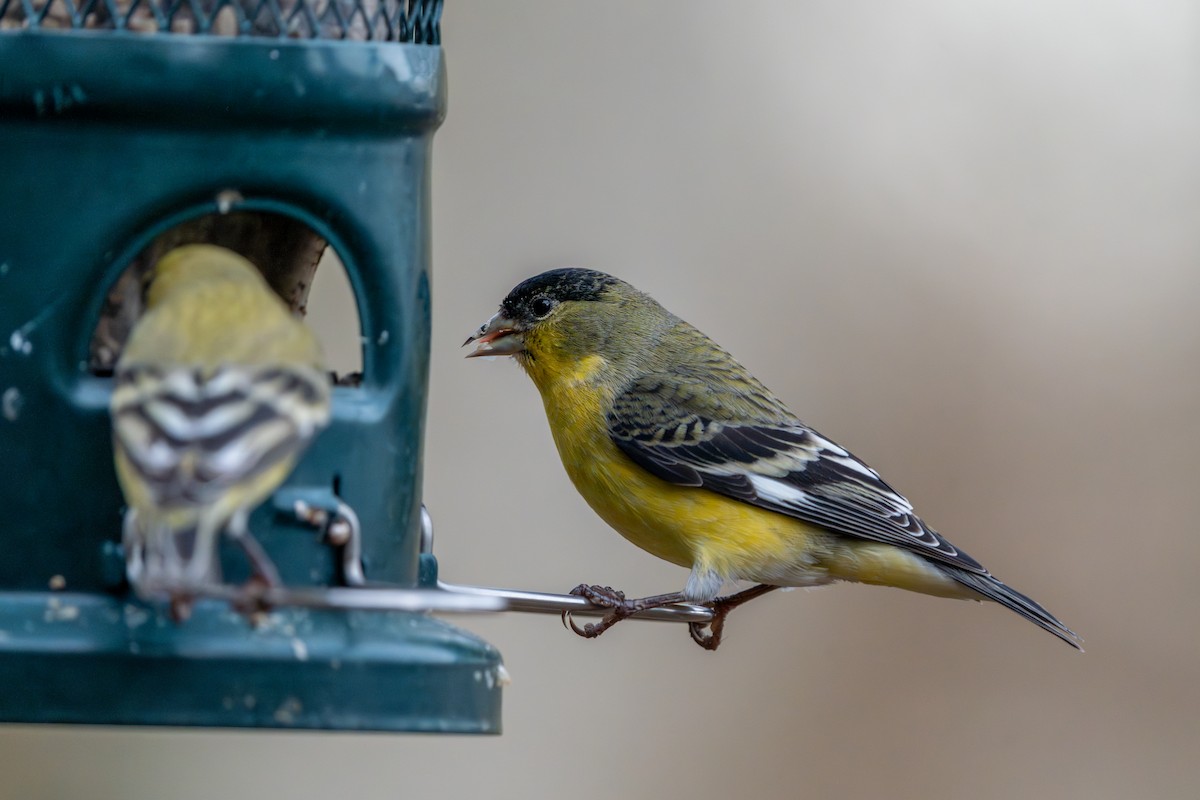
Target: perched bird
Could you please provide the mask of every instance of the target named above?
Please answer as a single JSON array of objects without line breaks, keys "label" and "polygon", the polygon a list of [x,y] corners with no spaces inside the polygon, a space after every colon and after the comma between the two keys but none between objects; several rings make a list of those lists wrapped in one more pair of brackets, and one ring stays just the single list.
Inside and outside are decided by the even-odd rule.
[{"label": "perched bird", "polygon": [[147,278],[146,311],[134,327],[118,363],[111,403],[116,472],[128,506],[125,521],[126,568],[132,584],[142,592],[168,592],[176,618],[187,617],[196,590],[221,582],[217,546],[222,530],[242,545],[259,582],[278,585],[276,567],[247,530],[247,515],[282,483],[313,436],[326,425],[330,415],[331,389],[316,337],[285,305],[250,262],[230,250],[210,245],[186,245],[163,255]]},{"label": "perched bird", "polygon": [[[1079,638],[1039,604],[994,578],[980,563],[951,544],[914,514],[912,505],[853,454],[807,426],[747,370],[707,336],[628,283],[597,271],[569,268],[549,271],[520,283],[501,303],[499,311],[464,342],[479,344],[467,357],[512,355],[532,379],[542,397],[553,437],[568,475],[589,505],[625,538],[653,555],[692,570],[682,591],[633,601],[609,587],[580,585],[572,592],[610,609],[601,622],[573,628],[582,636],[595,637],[619,620],[649,608],[681,601],[710,604],[714,613],[709,634],[693,623],[691,636],[707,650],[718,647],[726,615],[736,606],[780,586],[814,586],[843,581],[892,586],[936,596],[996,601],[1079,649]],[[740,580],[759,584],[736,595],[717,598],[723,583]]]}]

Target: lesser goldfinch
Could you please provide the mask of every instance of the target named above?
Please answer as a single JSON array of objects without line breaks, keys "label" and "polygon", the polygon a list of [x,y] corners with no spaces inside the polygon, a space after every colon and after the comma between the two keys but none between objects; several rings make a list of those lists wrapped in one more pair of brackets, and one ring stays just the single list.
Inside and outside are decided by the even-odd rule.
[{"label": "lesser goldfinch", "polygon": [[[682,601],[709,604],[715,611],[710,633],[693,623],[691,636],[707,650],[719,646],[726,614],[739,604],[780,586],[814,586],[843,581],[892,586],[940,597],[997,601],[1079,649],[1079,638],[1039,604],[994,578],[981,564],[949,542],[914,514],[912,505],[852,453],[807,426],[747,370],[707,336],[629,284],[599,271],[570,268],[549,271],[522,282],[503,299],[499,311],[466,341],[479,343],[470,356],[512,355],[532,379],[543,400],[554,441],[570,479],[589,505],[615,530],[649,553],[692,570],[682,591],[634,601],[607,587],[580,585],[574,592],[610,609],[601,622],[573,629],[593,638],[618,621],[646,608]],[[730,597],[717,598],[723,583],[741,580],[759,585]]]},{"label": "lesser goldfinch", "polygon": [[275,567],[247,529],[247,515],[287,478],[302,451],[330,417],[331,389],[316,337],[285,305],[250,262],[232,251],[210,245],[187,245],[163,255],[149,275],[145,312],[135,325],[117,365],[111,407],[116,472],[127,503],[125,544],[129,577],[135,588],[169,592],[176,617],[187,616],[196,589],[220,580],[216,545],[223,529],[242,545],[258,579],[270,585],[279,583]]}]

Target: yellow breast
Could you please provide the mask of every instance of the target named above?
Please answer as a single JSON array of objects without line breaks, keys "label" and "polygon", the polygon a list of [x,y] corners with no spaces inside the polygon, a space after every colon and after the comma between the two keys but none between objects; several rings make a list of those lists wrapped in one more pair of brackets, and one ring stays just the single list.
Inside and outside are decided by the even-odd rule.
[{"label": "yellow breast", "polygon": [[811,528],[795,520],[701,489],[673,485],[648,473],[617,448],[607,432],[605,413],[612,401],[611,391],[594,379],[604,360],[592,355],[568,369],[530,371],[542,395],[554,440],[565,468],[575,487],[597,514],[632,543],[658,557],[684,567],[699,566],[729,577],[761,576],[810,562]]}]

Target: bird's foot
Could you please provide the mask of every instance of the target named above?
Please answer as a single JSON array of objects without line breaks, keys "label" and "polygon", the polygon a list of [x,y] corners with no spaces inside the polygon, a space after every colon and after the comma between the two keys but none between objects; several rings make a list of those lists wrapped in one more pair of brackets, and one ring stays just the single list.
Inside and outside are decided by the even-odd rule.
[{"label": "bird's foot", "polygon": [[562,615],[563,624],[580,636],[586,638],[596,638],[617,622],[635,613],[627,607],[631,604],[624,593],[611,587],[596,585],[580,584],[570,591],[570,595],[582,597],[594,605],[611,609],[599,623],[587,623],[582,626],[577,625],[569,611],[564,611]]},{"label": "bird's foot", "polygon": [[[764,584],[760,584],[729,596],[718,598],[705,605],[713,610],[712,619],[706,623],[689,623],[689,632],[693,641],[704,649],[715,652],[722,640],[723,630],[726,618],[733,609],[779,587]],[[708,634],[704,632],[705,628],[709,629]]]},{"label": "bird's foot", "polygon": [[237,594],[231,601],[231,606],[233,610],[245,618],[251,625],[256,627],[264,621],[265,615],[271,611],[273,607],[266,599],[267,592],[283,585],[276,579],[272,580],[272,576],[260,574],[254,574],[238,589]]},{"label": "bird's foot", "polygon": [[169,600],[168,613],[172,621],[177,624],[185,622],[190,618],[195,601],[195,596],[188,593],[171,593]]},{"label": "bird's foot", "polygon": [[680,602],[683,598],[679,592],[636,599],[627,599],[625,593],[606,586],[580,584],[571,591],[570,595],[583,597],[594,605],[609,609],[608,613],[597,623],[586,623],[581,627],[575,623],[570,611],[562,612],[562,623],[580,636],[586,638],[595,638],[620,621],[649,609]]},{"label": "bird's foot", "polygon": [[583,597],[594,605],[610,608],[615,608],[632,601],[627,601],[625,593],[607,586],[580,584],[570,591],[569,595]]},{"label": "bird's foot", "polygon": [[[714,608],[713,618],[708,623],[689,622],[689,633],[694,642],[706,650],[715,651],[721,643],[725,619],[731,609],[727,609],[719,612]],[[709,633],[704,633],[705,628],[709,628]]]}]

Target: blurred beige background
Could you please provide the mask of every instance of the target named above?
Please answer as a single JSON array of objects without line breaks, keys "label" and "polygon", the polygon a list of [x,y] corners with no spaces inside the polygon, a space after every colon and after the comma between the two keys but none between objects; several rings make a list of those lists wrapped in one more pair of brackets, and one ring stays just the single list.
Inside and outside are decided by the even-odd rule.
[{"label": "blurred beige background", "polygon": [[[593,643],[566,633],[554,618],[513,614],[461,621],[500,647],[512,675],[501,738],[5,728],[0,734],[3,797],[173,798],[646,797],[1193,798],[1200,794],[1200,604],[1195,455],[1200,440],[1200,15],[1195,4],[1030,0],[748,3],[688,2],[450,2],[443,24],[451,78],[450,116],[436,139],[434,187],[434,342],[425,493],[437,525],[436,550],[447,580],[553,590],[598,580],[641,594],[678,589],[686,573],[637,551],[605,527],[573,492],[558,463],[534,388],[513,364],[464,361],[458,345],[517,281],[552,265],[588,265],[624,276],[721,341],[809,422],[877,467],[930,522],[1012,584],[1040,600],[1088,640],[1083,657],[1004,609],[849,585],[770,596],[733,615],[722,651],[701,652],[677,626],[626,623]],[[336,292],[317,290],[313,304],[336,302]]]}]

